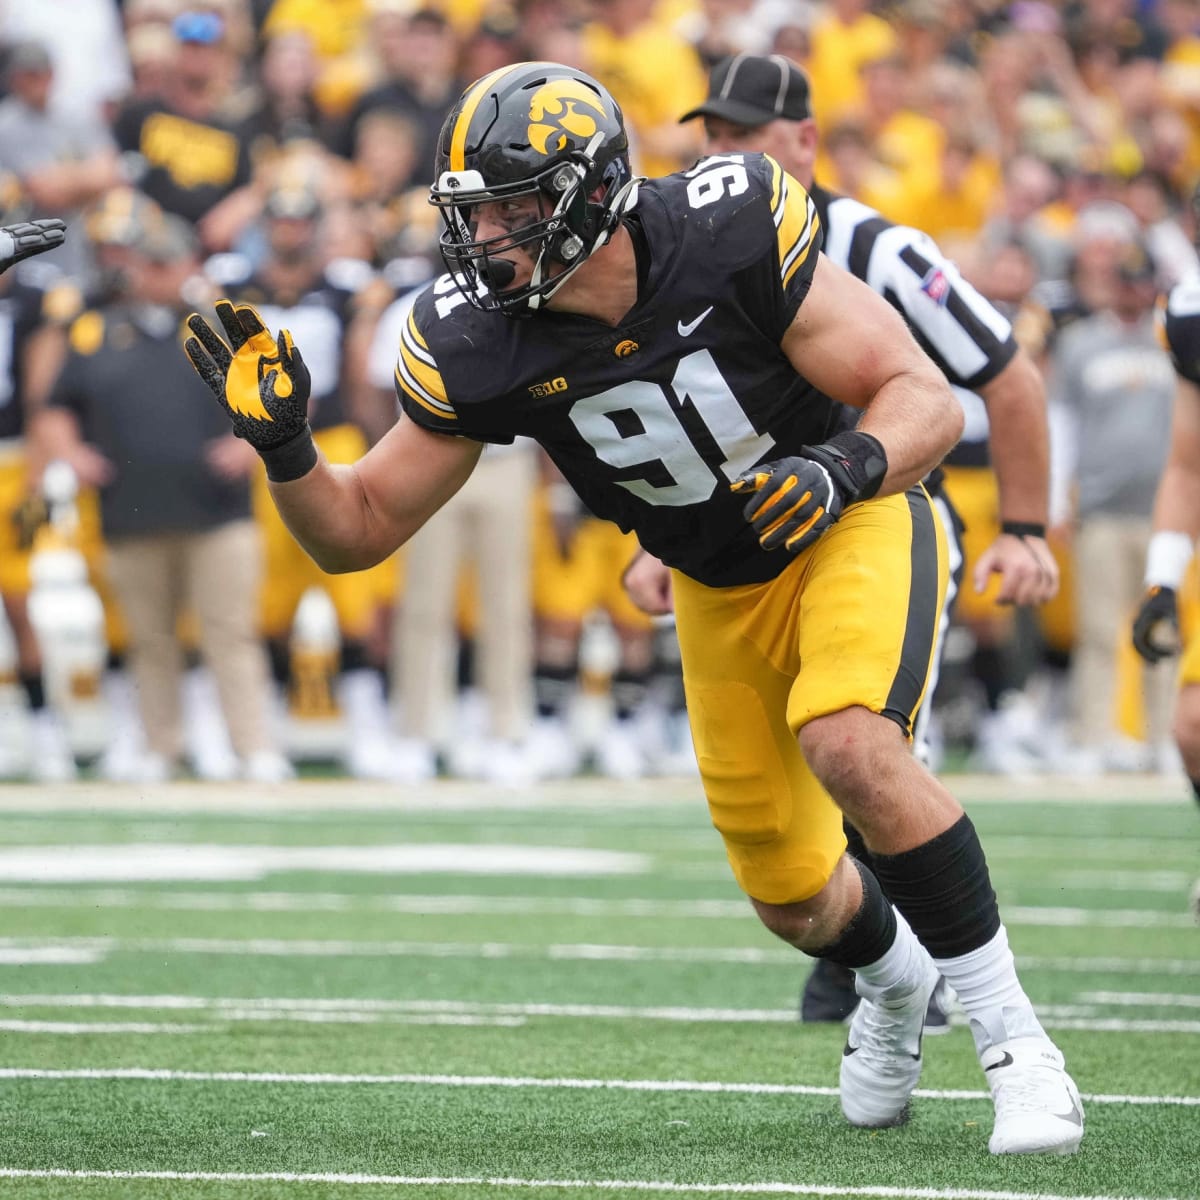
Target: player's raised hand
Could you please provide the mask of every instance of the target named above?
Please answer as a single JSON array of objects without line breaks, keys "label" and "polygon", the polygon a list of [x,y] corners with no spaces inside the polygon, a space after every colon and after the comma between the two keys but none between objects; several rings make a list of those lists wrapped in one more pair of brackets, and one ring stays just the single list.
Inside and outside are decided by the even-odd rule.
[{"label": "player's raised hand", "polygon": [[58,218],[42,218],[32,221],[0,226],[0,274],[17,262],[52,249],[62,244],[66,235],[66,224]]},{"label": "player's raised hand", "polygon": [[298,478],[317,462],[307,418],[311,381],[307,368],[287,329],[272,337],[253,306],[220,299],[214,307],[225,334],[223,339],[202,316],[193,312],[186,322],[192,334],[183,346],[193,366],[230,417],[234,432],[252,445],[264,457],[270,478],[278,483]]},{"label": "player's raised hand", "polygon": [[1177,595],[1174,588],[1163,586],[1152,586],[1146,592],[1134,620],[1132,630],[1132,642],[1139,655],[1149,663],[1154,664],[1178,652],[1180,648]]},{"label": "player's raised hand", "polygon": [[745,472],[730,485],[732,492],[752,494],[743,511],[746,520],[753,526],[764,549],[773,550],[782,547],[793,553],[799,553],[810,545],[839,518],[843,507],[842,493],[823,464],[803,457],[788,457],[772,463],[762,464]]}]

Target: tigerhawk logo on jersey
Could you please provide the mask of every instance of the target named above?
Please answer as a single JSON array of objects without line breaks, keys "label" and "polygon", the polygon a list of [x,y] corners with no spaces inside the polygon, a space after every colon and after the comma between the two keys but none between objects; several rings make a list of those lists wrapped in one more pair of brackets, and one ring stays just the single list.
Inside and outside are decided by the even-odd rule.
[{"label": "tigerhawk logo on jersey", "polygon": [[638,351],[640,347],[638,342],[630,339],[626,339],[621,341],[614,347],[613,352],[616,357],[621,358],[627,357]]},{"label": "tigerhawk logo on jersey", "polygon": [[[597,117],[607,119],[608,115],[596,93],[577,80],[568,78],[549,81],[539,88],[531,95],[529,110],[530,123],[527,134],[530,145],[540,153],[546,155],[565,149],[573,137],[585,140],[591,138],[599,128]],[[581,111],[579,106],[592,112]]]}]

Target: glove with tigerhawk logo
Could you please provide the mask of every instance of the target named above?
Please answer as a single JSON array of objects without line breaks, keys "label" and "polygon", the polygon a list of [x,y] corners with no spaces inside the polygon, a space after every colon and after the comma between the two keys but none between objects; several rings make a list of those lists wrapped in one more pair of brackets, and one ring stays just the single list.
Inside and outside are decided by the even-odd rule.
[{"label": "glove with tigerhawk logo", "polygon": [[253,306],[222,299],[215,302],[215,310],[228,340],[223,339],[201,315],[192,313],[186,323],[194,336],[187,338],[184,348],[193,366],[230,417],[235,434],[249,442],[264,460],[270,480],[283,483],[306,474],[318,460],[307,417],[311,382],[308,370],[287,329],[272,337]]},{"label": "glove with tigerhawk logo", "polygon": [[796,555],[814,543],[841,515],[846,506],[875,495],[886,473],[887,461],[883,447],[873,436],[849,430],[820,445],[804,447],[799,454],[747,469],[730,486],[734,494],[752,493],[744,509],[744,517],[753,527],[764,550],[783,548]]},{"label": "glove with tigerhawk logo", "polygon": [[1147,590],[1134,619],[1132,630],[1132,643],[1138,654],[1148,663],[1154,664],[1178,652],[1180,645],[1178,606],[1176,590],[1168,586],[1152,586]]}]

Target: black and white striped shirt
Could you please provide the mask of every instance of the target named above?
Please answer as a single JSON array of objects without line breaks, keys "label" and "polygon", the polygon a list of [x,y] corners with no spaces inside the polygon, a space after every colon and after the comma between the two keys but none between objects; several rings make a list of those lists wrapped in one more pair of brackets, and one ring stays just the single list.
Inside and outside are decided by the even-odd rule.
[{"label": "black and white striped shirt", "polygon": [[851,198],[831,193],[814,184],[808,191],[816,205],[824,231],[823,254],[865,282],[902,314],[920,345],[943,372],[964,409],[966,421],[962,439],[946,461],[951,464],[971,466],[987,464],[988,421],[985,406],[977,391],[1000,373],[1018,351],[1010,322],[967,281],[927,234],[913,228],[892,223],[875,210]]}]

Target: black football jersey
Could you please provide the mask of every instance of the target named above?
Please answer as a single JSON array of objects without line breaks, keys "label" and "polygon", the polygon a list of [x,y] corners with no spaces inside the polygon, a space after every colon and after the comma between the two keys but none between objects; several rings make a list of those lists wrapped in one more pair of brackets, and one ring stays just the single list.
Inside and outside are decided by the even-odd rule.
[{"label": "black football jersey", "polygon": [[429,430],[497,443],[525,435],[541,443],[591,512],[636,532],[646,550],[703,583],[719,586],[768,580],[787,566],[791,556],[764,552],[742,514],[745,500],[730,493],[729,484],[746,469],[824,440],[836,425],[838,406],[797,375],[779,344],[808,292],[820,247],[820,221],[804,189],[767,156],[734,154],[708,157],[687,171],[642,183],[629,225],[639,257],[638,301],[617,327],[578,315],[544,310],[526,319],[512,319],[470,307],[448,276],[437,280],[417,299],[402,335],[395,381],[405,414]]},{"label": "black football jersey", "polygon": [[25,419],[22,393],[24,346],[30,334],[50,316],[46,310],[60,277],[56,269],[35,264],[27,264],[10,274],[0,294],[0,441],[21,437],[24,431]]},{"label": "black football jersey", "polygon": [[1163,339],[1179,375],[1195,384],[1200,385],[1200,280],[1187,280],[1176,285],[1168,295],[1165,306],[1161,311],[1161,328]]}]

